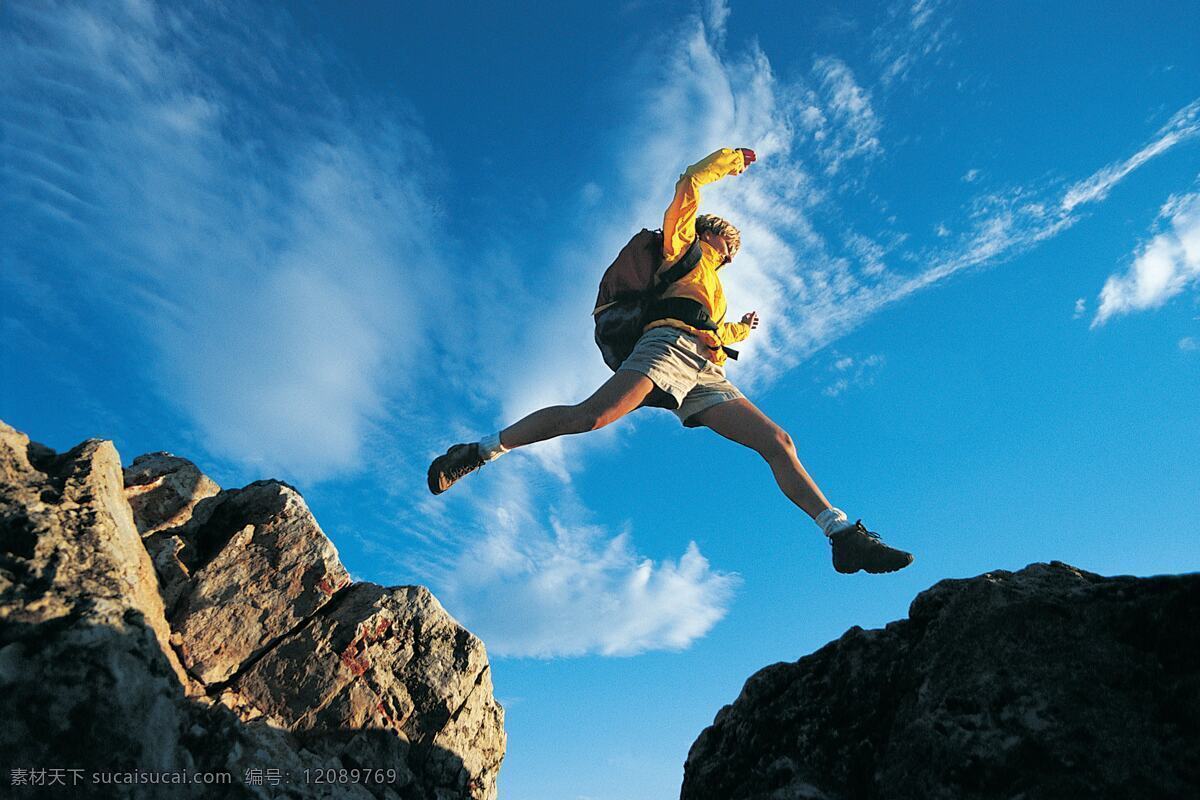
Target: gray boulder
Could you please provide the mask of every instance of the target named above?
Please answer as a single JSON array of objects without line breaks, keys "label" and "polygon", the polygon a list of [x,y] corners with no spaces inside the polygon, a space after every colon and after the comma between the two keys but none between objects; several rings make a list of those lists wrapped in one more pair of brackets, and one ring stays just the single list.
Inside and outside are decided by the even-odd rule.
[{"label": "gray boulder", "polygon": [[682,800],[821,798],[1105,798],[1200,797],[1200,575],[1106,578],[1054,561],[1015,572],[996,571],[966,580],[943,580],[914,599],[908,618],[875,631],[853,628],[836,641],[797,662],[772,665],[752,676],[735,702],[721,710],[689,751],[681,795]]}]

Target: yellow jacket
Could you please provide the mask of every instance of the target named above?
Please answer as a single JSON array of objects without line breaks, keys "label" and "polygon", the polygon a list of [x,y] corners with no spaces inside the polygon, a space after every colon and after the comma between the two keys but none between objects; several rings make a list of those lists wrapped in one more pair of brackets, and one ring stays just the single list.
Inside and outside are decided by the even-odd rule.
[{"label": "yellow jacket", "polygon": [[[709,359],[719,365],[727,361],[722,346],[739,342],[749,337],[750,327],[745,324],[724,322],[727,304],[718,273],[723,258],[718,251],[702,241],[700,262],[689,274],[667,287],[662,296],[666,298],[679,297],[699,301],[719,327],[717,331],[699,330],[679,320],[671,319],[657,320],[646,326],[645,330],[663,326],[675,327],[693,335],[710,348]],[[695,223],[699,204],[699,188],[729,175],[739,174],[746,168],[741,150],[721,149],[686,169],[677,182],[674,197],[664,216],[663,231],[663,263],[658,273],[668,269],[684,255],[696,237]]]}]

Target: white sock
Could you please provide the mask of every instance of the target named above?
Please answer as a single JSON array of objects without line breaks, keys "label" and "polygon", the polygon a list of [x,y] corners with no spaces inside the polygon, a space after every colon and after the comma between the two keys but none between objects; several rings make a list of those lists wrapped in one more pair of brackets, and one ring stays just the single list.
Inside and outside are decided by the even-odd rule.
[{"label": "white sock", "polygon": [[509,451],[509,449],[504,447],[500,441],[500,432],[483,438],[479,443],[480,456],[486,461],[492,461]]},{"label": "white sock", "polygon": [[830,536],[834,533],[847,528],[853,527],[854,523],[849,522],[846,514],[841,510],[835,507],[831,507],[818,515],[815,520],[817,524],[821,527],[826,536]]}]

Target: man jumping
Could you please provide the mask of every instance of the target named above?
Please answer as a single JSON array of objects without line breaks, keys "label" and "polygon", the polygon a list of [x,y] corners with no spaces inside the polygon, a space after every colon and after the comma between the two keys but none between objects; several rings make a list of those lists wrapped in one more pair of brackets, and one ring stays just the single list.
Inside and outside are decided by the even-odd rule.
[{"label": "man jumping", "polygon": [[707,427],[726,438],[755,450],[767,461],[783,494],[816,522],[831,543],[834,568],[841,573],[885,573],[901,569],[913,562],[913,555],[887,545],[859,521],[852,524],[844,512],[832,506],[799,461],[792,438],[745,397],[725,376],[726,347],[746,339],[758,325],[757,312],[746,313],[739,322],[724,322],[727,306],[718,271],[733,260],[740,246],[740,233],[730,222],[712,215],[697,215],[701,187],[731,175],[739,175],[756,159],[752,149],[721,149],[688,168],[677,181],[673,200],[664,215],[661,276],[684,257],[698,238],[699,260],[695,267],[664,288],[633,351],[610,379],[580,404],[543,408],[479,442],[456,444],[432,462],[427,475],[430,492],[440,495],[458,480],[513,449],[568,434],[582,433],[599,429],[644,406],[671,408],[685,427]]}]

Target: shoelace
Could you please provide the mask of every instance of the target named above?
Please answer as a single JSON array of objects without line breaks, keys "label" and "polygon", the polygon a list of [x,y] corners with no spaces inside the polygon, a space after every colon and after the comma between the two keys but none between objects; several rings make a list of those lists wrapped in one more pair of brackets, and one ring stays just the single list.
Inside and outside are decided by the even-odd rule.
[{"label": "shoelace", "polygon": [[881,536],[877,533],[869,530],[859,521],[856,522],[856,530],[876,540],[881,542]]},{"label": "shoelace", "polygon": [[[869,530],[858,520],[852,529],[848,528],[837,532],[840,533],[846,530],[853,530],[864,534],[883,545],[880,535],[877,533]],[[831,535],[827,539],[830,545],[833,546],[833,540]]]},{"label": "shoelace", "polygon": [[[881,537],[878,533],[868,530],[859,520],[855,524],[854,530],[864,534],[882,545],[887,546],[882,542]],[[831,537],[827,537],[830,545],[833,545],[832,535]]]}]

